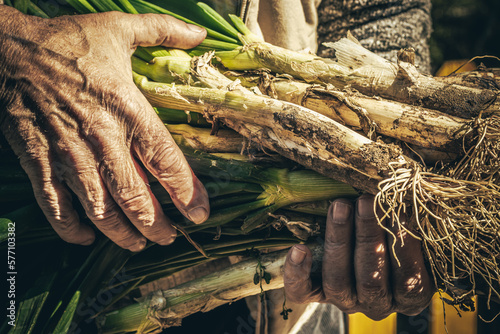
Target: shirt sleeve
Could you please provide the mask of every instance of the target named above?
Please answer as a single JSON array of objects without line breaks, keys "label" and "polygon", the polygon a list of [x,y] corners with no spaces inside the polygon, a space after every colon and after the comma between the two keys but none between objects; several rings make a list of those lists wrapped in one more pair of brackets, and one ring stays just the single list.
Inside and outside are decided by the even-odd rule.
[{"label": "shirt sleeve", "polygon": [[250,29],[255,33],[263,37],[267,42],[293,50],[297,51],[307,49],[313,52],[317,51],[317,29],[318,21],[317,8],[322,0],[246,0],[245,22]]}]

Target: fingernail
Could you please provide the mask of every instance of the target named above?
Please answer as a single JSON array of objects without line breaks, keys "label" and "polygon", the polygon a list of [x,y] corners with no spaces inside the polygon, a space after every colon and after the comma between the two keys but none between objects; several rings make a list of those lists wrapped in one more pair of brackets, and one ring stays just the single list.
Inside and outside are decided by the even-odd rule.
[{"label": "fingernail", "polygon": [[140,240],[129,248],[130,251],[134,252],[138,252],[142,251],[145,247],[147,242],[145,239],[142,239]]},{"label": "fingernail", "polygon": [[371,218],[375,216],[374,211],[374,204],[373,197],[371,196],[367,196],[363,195],[358,199],[357,206],[357,213],[359,217],[366,218]]},{"label": "fingernail", "polygon": [[205,31],[205,29],[199,26],[191,24],[187,24],[188,28],[192,31],[196,33],[201,33]]},{"label": "fingernail", "polygon": [[306,256],[306,252],[305,252],[299,248],[294,246],[292,249],[292,252],[290,258],[291,262],[292,262],[297,265],[301,265],[304,260]]},{"label": "fingernail", "polygon": [[346,223],[351,214],[351,212],[352,206],[349,204],[341,201],[337,201],[334,203],[333,212],[333,221],[336,223]]},{"label": "fingernail", "polygon": [[196,224],[199,224],[205,221],[208,217],[208,211],[203,207],[196,207],[198,208],[191,209],[188,213],[188,218],[193,222]]}]

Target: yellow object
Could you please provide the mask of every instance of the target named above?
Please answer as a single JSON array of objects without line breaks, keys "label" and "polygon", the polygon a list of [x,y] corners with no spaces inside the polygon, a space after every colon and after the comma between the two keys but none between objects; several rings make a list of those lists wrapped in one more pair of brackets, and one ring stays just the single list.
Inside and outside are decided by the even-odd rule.
[{"label": "yellow object", "polygon": [[380,321],[374,321],[370,319],[361,313],[358,313],[349,315],[348,333],[351,334],[396,334],[397,324],[397,315],[395,312],[385,319]]},{"label": "yellow object", "polygon": [[[445,307],[443,312],[443,303],[440,298],[439,294],[436,293],[434,296],[430,306],[431,330],[430,334],[477,334],[477,311],[473,312],[461,312],[461,318],[454,307],[445,303]],[[448,295],[444,294],[443,297],[450,298]],[[446,319],[443,315],[446,314]],[[445,320],[446,322],[446,330],[445,327]]]},{"label": "yellow object", "polygon": [[[430,311],[427,325],[420,323],[426,319],[418,318],[419,325],[424,325],[423,328],[431,328],[428,332],[424,330],[424,334],[477,334],[477,312],[462,312],[460,317],[453,306],[446,304],[443,311],[443,303],[440,298],[440,295],[436,293],[433,298],[430,307]],[[379,321],[374,321],[360,313],[349,315],[348,334],[397,334],[397,314],[393,313],[386,319]],[[450,297],[444,294],[444,297],[448,298]],[[446,313],[446,320],[444,316]]]},{"label": "yellow object", "polygon": [[448,60],[450,61],[445,61],[439,69],[436,74],[436,76],[446,76],[452,73],[459,68],[460,68],[456,73],[466,72],[475,70],[477,68],[474,62],[466,63],[470,60]]}]

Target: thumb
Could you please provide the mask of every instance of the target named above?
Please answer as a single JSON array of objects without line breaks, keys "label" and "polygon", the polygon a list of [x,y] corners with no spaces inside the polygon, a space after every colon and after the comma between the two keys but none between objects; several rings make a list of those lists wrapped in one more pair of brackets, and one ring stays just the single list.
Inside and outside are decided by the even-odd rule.
[{"label": "thumb", "polygon": [[130,39],[130,43],[133,49],[139,46],[163,46],[182,49],[188,49],[193,48],[200,44],[205,38],[207,33],[205,29],[196,25],[188,24],[169,15],[155,14],[125,14],[126,18],[120,21],[124,27],[125,37]]},{"label": "thumb", "polygon": [[295,245],[288,252],[284,267],[284,285],[287,298],[292,302],[298,303],[317,302],[321,301],[322,291],[318,286],[313,285],[311,278],[312,254],[308,247],[304,245]]}]

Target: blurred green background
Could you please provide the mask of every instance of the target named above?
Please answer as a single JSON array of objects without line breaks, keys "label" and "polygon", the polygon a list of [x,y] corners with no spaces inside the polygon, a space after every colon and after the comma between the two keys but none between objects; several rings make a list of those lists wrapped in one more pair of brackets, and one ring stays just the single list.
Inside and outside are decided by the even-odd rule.
[{"label": "blurred green background", "polygon": [[[500,0],[432,0],[432,7],[433,31],[430,42],[432,67],[434,74],[444,61],[458,59],[469,59],[475,56],[482,55],[492,55],[500,57]],[[500,67],[500,61],[490,59],[488,60],[481,60],[487,67]]]}]

